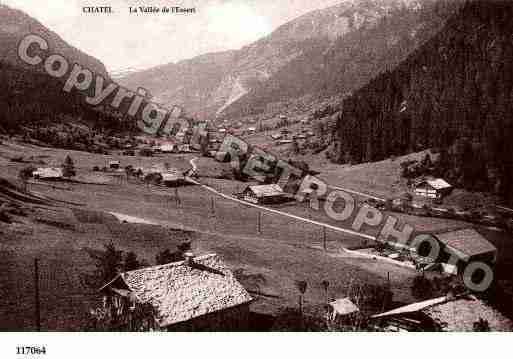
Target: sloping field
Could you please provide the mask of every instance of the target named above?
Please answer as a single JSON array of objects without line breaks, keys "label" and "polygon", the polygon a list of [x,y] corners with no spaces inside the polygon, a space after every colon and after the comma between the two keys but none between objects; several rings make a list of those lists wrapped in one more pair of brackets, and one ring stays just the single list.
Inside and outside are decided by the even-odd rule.
[{"label": "sloping field", "polygon": [[[95,301],[95,292],[81,284],[80,277],[91,270],[93,263],[86,250],[100,248],[111,241],[121,249],[135,252],[141,258],[152,264],[157,253],[168,248],[172,250],[184,234],[169,229],[180,228],[193,231],[193,248],[196,253],[218,252],[233,269],[244,269],[246,273],[264,276],[261,292],[274,295],[272,304],[259,297],[254,306],[255,310],[277,311],[285,306],[295,306],[297,302],[296,280],[305,280],[310,284],[305,298],[308,304],[323,303],[324,295],[320,282],[325,279],[331,282],[330,296],[337,297],[347,295],[348,288],[355,283],[385,284],[389,272],[395,300],[405,302],[412,300],[409,290],[411,279],[416,275],[414,271],[368,259],[334,256],[322,251],[322,233],[318,226],[263,213],[258,227],[259,210],[218,197],[198,186],[186,186],[178,189],[178,202],[174,188],[147,186],[131,180],[127,183],[99,185],[66,182],[66,189],[54,188],[35,184],[28,187],[35,196],[55,199],[51,207],[40,205],[25,218],[20,217],[17,224],[0,223],[0,270],[4,273],[0,278],[0,328],[7,330],[29,330],[34,328],[34,296],[33,259],[40,258],[41,304],[42,325],[44,330],[79,330],[84,328],[88,311]],[[362,244],[360,239],[337,233],[328,233],[330,249],[335,250],[338,245],[357,247]],[[104,212],[114,212],[144,219],[160,225],[121,223]],[[103,160],[103,156],[78,154],[74,158],[78,168],[87,168]],[[3,172],[13,179],[24,164],[5,162],[0,164]],[[217,185],[228,189],[233,184],[215,180]],[[80,163],[81,156],[87,157],[87,164]],[[60,153],[49,154],[58,157]]]}]

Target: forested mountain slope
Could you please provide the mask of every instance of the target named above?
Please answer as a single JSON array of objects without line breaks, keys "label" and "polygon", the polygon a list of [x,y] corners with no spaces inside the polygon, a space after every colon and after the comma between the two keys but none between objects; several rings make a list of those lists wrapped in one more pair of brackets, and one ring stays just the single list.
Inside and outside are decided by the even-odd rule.
[{"label": "forested mountain slope", "polygon": [[[328,97],[353,91],[364,85],[375,76],[397,65],[422,44],[436,34],[442,27],[449,16],[457,10],[462,2],[457,0],[429,0],[416,3],[412,2],[392,6],[378,16],[374,16],[374,21],[358,27],[350,27],[349,31],[342,36],[338,36],[329,43],[317,42],[305,48],[302,54],[285,65],[273,76],[266,81],[258,84],[243,97],[224,111],[226,117],[259,113],[265,111],[268,104],[312,94]],[[372,2],[361,2],[358,6],[363,19],[377,6]],[[341,10],[338,15],[341,18],[354,19],[347,12]]]},{"label": "forested mountain slope", "polygon": [[[118,126],[121,119],[116,119],[110,114],[92,108],[84,102],[84,95],[76,91],[69,93],[62,90],[67,76],[60,79],[49,76],[44,70],[43,65],[34,66],[24,63],[18,56],[18,45],[23,38],[30,34],[37,34],[48,42],[48,54],[58,53],[65,57],[69,64],[76,63],[109,81],[109,76],[103,63],[68,44],[56,34],[36,20],[21,11],[0,4],[0,133],[23,134],[30,138],[30,128],[35,129],[38,134],[37,138],[51,145],[60,146],[70,146],[77,142],[77,137],[71,136],[55,131],[48,131],[49,127],[59,124],[81,123],[93,127],[111,127],[126,128],[126,125]],[[87,140],[82,146],[89,146]]]},{"label": "forested mountain slope", "polygon": [[495,191],[513,202],[513,120],[511,115],[513,108],[513,3],[509,1],[483,1],[468,1],[461,10],[449,20],[443,29],[392,71],[380,75],[343,102],[343,108],[339,116],[335,134],[334,153],[336,162],[353,162],[372,161],[425,148],[442,148],[445,176],[459,186],[473,189]]}]

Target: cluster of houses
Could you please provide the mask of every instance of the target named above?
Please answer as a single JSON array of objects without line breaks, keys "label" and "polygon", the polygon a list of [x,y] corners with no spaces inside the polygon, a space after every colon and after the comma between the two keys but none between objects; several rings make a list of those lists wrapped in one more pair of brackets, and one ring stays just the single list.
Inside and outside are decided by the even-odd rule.
[{"label": "cluster of houses", "polygon": [[270,137],[272,140],[279,144],[287,144],[291,143],[295,140],[305,140],[309,138],[314,136],[314,132],[312,130],[304,128],[297,134],[291,135],[289,130],[287,128],[283,128],[278,132],[271,134]]}]

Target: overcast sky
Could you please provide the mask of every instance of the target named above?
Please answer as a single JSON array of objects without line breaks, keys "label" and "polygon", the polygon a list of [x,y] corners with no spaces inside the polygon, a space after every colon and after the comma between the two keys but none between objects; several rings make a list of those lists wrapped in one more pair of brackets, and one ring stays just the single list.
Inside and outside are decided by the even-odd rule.
[{"label": "overcast sky", "polygon": [[[312,10],[326,7],[345,1],[341,0],[153,0],[105,0],[101,1],[81,0],[0,0],[0,2],[25,11],[55,32],[72,45],[100,59],[110,71],[131,67],[144,68],[189,58],[208,52],[239,48],[268,34],[284,23]],[[196,7],[196,14],[182,15],[129,15],[128,6],[144,5]],[[82,7],[93,4],[111,5],[115,12],[111,15],[87,15],[82,13]]]}]

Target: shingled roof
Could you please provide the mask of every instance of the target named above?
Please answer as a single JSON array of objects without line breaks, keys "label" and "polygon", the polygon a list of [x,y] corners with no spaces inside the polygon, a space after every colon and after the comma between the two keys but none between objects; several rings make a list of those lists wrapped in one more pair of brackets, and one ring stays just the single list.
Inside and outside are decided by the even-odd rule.
[{"label": "shingled roof", "polygon": [[216,254],[208,254],[191,259],[191,262],[183,261],[131,271],[119,274],[114,280],[104,286],[101,290],[111,289],[127,289],[139,302],[153,304],[158,314],[157,321],[162,328],[177,323],[187,321],[196,317],[250,302],[253,299]]},{"label": "shingled roof", "polygon": [[484,319],[488,322],[491,331],[509,331],[513,330],[513,323],[507,318],[481,300],[472,295],[464,295],[452,298],[445,296],[407,305],[387,312],[372,316],[371,318],[380,318],[394,316],[400,316],[416,312],[422,312],[433,320],[441,330],[454,332],[469,331],[474,331],[474,323],[480,319]]},{"label": "shingled roof", "polygon": [[268,184],[264,185],[257,185],[249,186],[248,189],[252,191],[258,198],[262,197],[277,196],[283,195],[285,194],[282,189],[278,184]]},{"label": "shingled roof", "polygon": [[355,313],[359,311],[359,308],[347,297],[343,298],[341,298],[333,301],[328,304],[333,308],[334,315],[338,315],[344,316],[346,315]]},{"label": "shingled roof", "polygon": [[448,247],[457,251],[468,257],[474,256],[480,254],[494,252],[496,251],[496,247],[485,239],[479,232],[472,228],[466,228],[448,232],[435,234],[438,240]]},{"label": "shingled roof", "polygon": [[416,187],[421,187],[427,185],[428,185],[432,187],[437,190],[447,189],[452,187],[452,185],[447,182],[443,179],[439,178],[434,179],[422,180],[417,183],[416,182]]},{"label": "shingled roof", "polygon": [[458,332],[467,331],[474,331],[474,323],[480,319],[485,319],[488,323],[491,331],[509,331],[513,330],[513,324],[510,320],[494,309],[482,301],[471,295],[450,301],[424,309],[423,312],[433,319],[444,331]]}]

